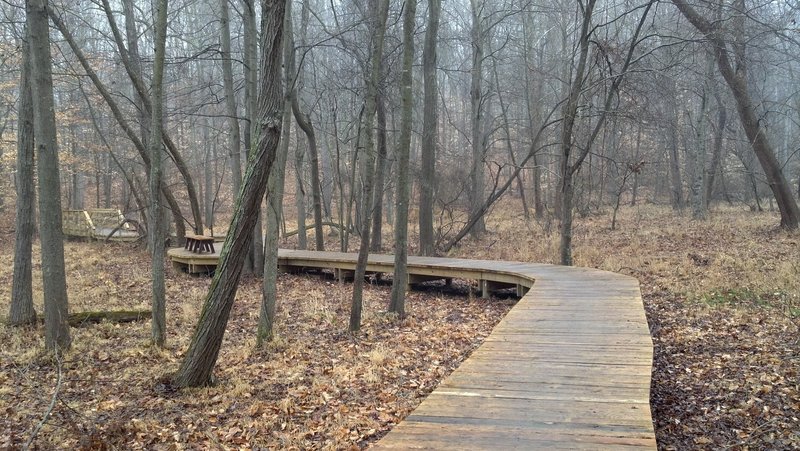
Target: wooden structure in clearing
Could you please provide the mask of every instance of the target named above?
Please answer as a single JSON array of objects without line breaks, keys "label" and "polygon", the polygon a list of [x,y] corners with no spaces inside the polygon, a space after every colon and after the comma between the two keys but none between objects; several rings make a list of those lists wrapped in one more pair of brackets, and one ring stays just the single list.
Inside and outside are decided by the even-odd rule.
[{"label": "wooden structure in clearing", "polygon": [[140,236],[138,232],[133,230],[119,209],[91,209],[87,210],[62,210],[62,230],[64,235],[69,238],[75,238],[105,240],[107,238],[112,241],[137,241]]},{"label": "wooden structure in clearing", "polygon": [[[478,279],[485,294],[493,289],[512,287],[526,292],[480,347],[450,375],[406,418],[375,444],[374,449],[625,449],[656,449],[656,444],[649,402],[652,359],[652,343],[643,307],[638,281],[628,276],[592,269],[528,263],[422,257],[408,257],[409,282],[446,278]],[[280,250],[279,265],[286,271],[327,268],[342,273],[355,269],[357,254]],[[192,266],[208,269],[215,267],[218,254],[192,254],[182,249],[169,249],[169,255],[175,264],[191,270]],[[392,273],[393,256],[370,255],[368,272]]]}]

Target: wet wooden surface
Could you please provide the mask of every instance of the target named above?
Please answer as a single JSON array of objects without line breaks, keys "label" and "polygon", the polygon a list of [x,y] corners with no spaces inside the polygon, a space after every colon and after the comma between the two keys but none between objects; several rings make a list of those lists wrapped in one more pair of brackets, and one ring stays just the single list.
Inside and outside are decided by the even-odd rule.
[{"label": "wet wooden surface", "polygon": [[[505,286],[518,286],[530,289],[495,328],[483,344],[449,376],[405,419],[374,445],[374,449],[623,449],[633,448],[655,449],[656,445],[649,403],[652,345],[637,280],[628,276],[592,269],[528,263],[421,257],[408,257],[409,273],[444,278],[451,277],[500,282]],[[346,253],[280,250],[278,263],[285,268],[322,268],[350,270],[355,267],[356,255]],[[392,272],[393,257],[385,255],[372,255],[367,271]],[[194,257],[194,265],[210,265],[219,254],[184,256],[181,249],[170,249],[169,254],[174,261]]]}]

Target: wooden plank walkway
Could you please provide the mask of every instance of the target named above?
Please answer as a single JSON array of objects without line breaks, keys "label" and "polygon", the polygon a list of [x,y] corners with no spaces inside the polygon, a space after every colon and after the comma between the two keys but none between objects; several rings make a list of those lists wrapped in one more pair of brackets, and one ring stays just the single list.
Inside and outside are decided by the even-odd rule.
[{"label": "wooden plank walkway", "polygon": [[[656,448],[649,402],[652,344],[637,280],[627,276],[593,269],[513,262],[415,257],[409,257],[409,273],[413,276],[476,279],[487,289],[513,286],[530,289],[495,328],[483,344],[449,376],[405,419],[374,445],[374,449],[599,449]],[[329,268],[337,270],[353,270],[357,255],[342,253],[280,250],[278,263],[285,268]],[[394,257],[374,254],[369,260],[368,271],[391,272]],[[169,256],[176,262],[193,257],[195,261],[186,265],[210,265],[216,255],[182,257],[179,249],[170,249]]]}]

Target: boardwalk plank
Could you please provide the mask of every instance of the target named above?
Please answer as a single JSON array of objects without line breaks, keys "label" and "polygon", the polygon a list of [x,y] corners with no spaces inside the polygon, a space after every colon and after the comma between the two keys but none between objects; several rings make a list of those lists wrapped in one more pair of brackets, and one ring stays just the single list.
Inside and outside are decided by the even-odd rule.
[{"label": "boardwalk plank", "polygon": [[[408,257],[409,274],[493,281],[521,285],[531,289],[495,328],[483,344],[432,392],[410,415],[374,445],[375,449],[442,449],[465,450],[490,449],[656,449],[649,402],[652,346],[638,282],[632,277],[591,269],[528,263],[424,257]],[[284,267],[354,269],[356,255],[350,253],[280,250],[278,263]],[[178,249],[171,249],[168,254],[175,264],[202,270],[215,266],[219,254],[186,256]],[[386,255],[369,255],[369,271],[392,272],[393,257]]]}]

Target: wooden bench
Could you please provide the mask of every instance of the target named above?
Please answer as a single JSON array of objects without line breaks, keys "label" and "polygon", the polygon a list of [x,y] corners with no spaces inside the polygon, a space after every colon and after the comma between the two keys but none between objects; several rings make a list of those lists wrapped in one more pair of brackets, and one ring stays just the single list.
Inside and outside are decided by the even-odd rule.
[{"label": "wooden bench", "polygon": [[212,237],[201,235],[193,235],[187,234],[185,238],[186,238],[185,248],[191,252],[196,253],[201,253],[206,252],[215,253],[214,242],[214,238]]}]

